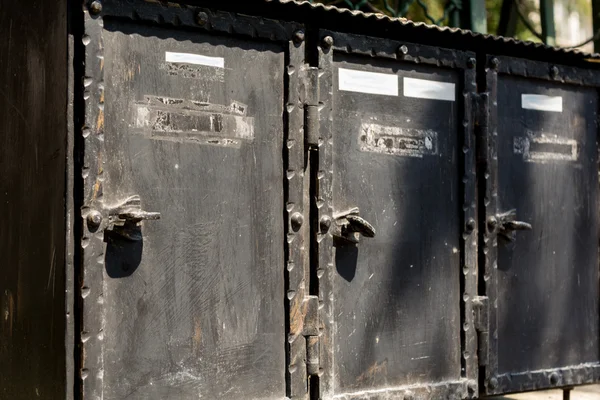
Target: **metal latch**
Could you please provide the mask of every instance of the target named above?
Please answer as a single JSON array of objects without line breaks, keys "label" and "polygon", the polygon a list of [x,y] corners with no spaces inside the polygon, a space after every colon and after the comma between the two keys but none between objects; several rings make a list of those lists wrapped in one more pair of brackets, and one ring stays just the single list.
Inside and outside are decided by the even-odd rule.
[{"label": "metal latch", "polygon": [[142,239],[141,229],[139,223],[144,220],[156,220],[160,219],[160,213],[156,212],[149,212],[142,210],[140,195],[132,195],[116,205],[103,207],[101,212],[97,210],[91,210],[86,217],[88,228],[92,233],[100,229],[109,230],[118,235],[126,239],[134,241],[138,241]]},{"label": "metal latch", "polygon": [[516,230],[532,230],[532,225],[526,222],[516,220],[517,215],[515,209],[512,210],[498,214],[498,215],[488,218],[488,227],[490,231],[497,231],[498,235],[510,241],[514,241],[516,238]]},{"label": "metal latch", "polygon": [[359,207],[355,207],[351,209],[334,215],[335,225],[332,233],[334,237],[354,243],[358,243],[361,235],[368,238],[373,238],[376,234],[375,228],[366,220],[359,215]]}]

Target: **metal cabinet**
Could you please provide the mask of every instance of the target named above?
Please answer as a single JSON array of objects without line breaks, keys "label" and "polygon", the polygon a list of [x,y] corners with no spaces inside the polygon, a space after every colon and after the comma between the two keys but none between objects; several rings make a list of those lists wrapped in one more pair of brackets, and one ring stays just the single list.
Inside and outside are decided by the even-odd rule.
[{"label": "metal cabinet", "polygon": [[361,36],[321,31],[319,52],[320,86],[319,176],[317,200],[319,213],[319,270],[323,272],[319,282],[319,295],[323,305],[323,372],[322,381],[324,398],[432,398],[465,398],[477,391],[475,356],[476,337],[472,309],[476,283],[474,139],[471,108],[475,86],[474,55]]},{"label": "metal cabinet", "polygon": [[489,345],[479,349],[485,353],[486,393],[502,393],[595,382],[600,378],[598,263],[598,109],[597,74],[589,71],[514,58],[489,56],[487,70],[489,97],[486,118],[489,122],[483,136],[487,162],[483,172],[485,179],[485,268],[482,277],[489,302],[489,331],[485,335]]},{"label": "metal cabinet", "polygon": [[[184,32],[166,24],[159,27],[145,25],[144,18],[161,11],[155,6],[135,6],[141,21],[131,21],[123,4],[104,2],[103,18],[85,13],[85,108],[83,179],[82,296],[82,390],[84,398],[131,399],[251,398],[256,399],[284,398],[286,393],[284,285],[284,167],[282,153],[284,140],[285,54],[294,26],[250,17],[242,18],[201,9],[192,14],[183,10],[167,10],[182,23],[197,26],[198,18],[210,19],[211,31]],[[257,30],[247,35],[228,35],[228,30],[249,26]]]},{"label": "metal cabinet", "polygon": [[[29,67],[9,69],[27,85],[6,87],[19,99],[4,103],[5,146],[0,146],[6,224],[0,227],[5,260],[17,268],[0,268],[0,394],[13,398],[122,399],[464,399],[544,388],[558,388],[600,381],[598,230],[598,70],[584,67],[588,56],[530,46],[305,3],[288,2],[185,2],[97,0],[69,6],[69,48],[66,56],[66,24],[44,24],[53,41],[40,43],[39,58],[30,39],[23,54],[16,46],[0,46],[1,66],[14,54]],[[53,94],[36,80],[43,70],[58,76]],[[10,36],[18,10],[9,6],[11,20],[0,26]],[[65,7],[43,14],[57,22],[66,11]],[[21,100],[37,110],[28,114],[19,108]],[[44,97],[53,118],[40,111]],[[548,63],[565,53],[564,65]],[[31,237],[42,244],[30,253]]]}]

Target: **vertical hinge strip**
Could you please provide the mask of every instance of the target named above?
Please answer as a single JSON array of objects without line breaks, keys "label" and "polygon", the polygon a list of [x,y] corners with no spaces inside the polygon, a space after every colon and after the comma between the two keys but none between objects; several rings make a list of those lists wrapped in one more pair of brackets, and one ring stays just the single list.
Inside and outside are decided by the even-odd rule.
[{"label": "vertical hinge strip", "polygon": [[318,68],[314,67],[307,67],[306,72],[305,88],[306,92],[305,103],[305,135],[306,143],[310,146],[318,146],[319,128],[319,99]]},{"label": "vertical hinge strip", "polygon": [[304,138],[304,85],[305,45],[303,41],[289,40],[289,63],[287,67],[288,88],[286,109],[287,117],[287,142],[285,147],[286,165],[286,184],[287,190],[285,207],[287,222],[287,231],[286,238],[287,258],[286,273],[288,284],[286,299],[289,313],[287,347],[288,354],[287,379],[287,396],[292,399],[307,399],[307,377],[305,365],[306,355],[306,341],[304,335],[304,317],[306,312],[309,283],[307,279],[308,260],[306,251],[310,235],[307,227],[309,219],[309,205],[306,201],[306,168],[305,164],[306,150]]},{"label": "vertical hinge strip", "polygon": [[303,334],[306,339],[306,352],[307,350],[306,361],[307,375],[311,376],[318,375],[320,366],[319,363],[319,333],[318,296],[311,296],[307,296],[306,303]]},{"label": "vertical hinge strip", "polygon": [[473,304],[475,316],[475,327],[478,333],[478,357],[480,366],[484,366],[488,364],[489,344],[489,302],[488,297],[483,296],[479,296],[474,299]]}]

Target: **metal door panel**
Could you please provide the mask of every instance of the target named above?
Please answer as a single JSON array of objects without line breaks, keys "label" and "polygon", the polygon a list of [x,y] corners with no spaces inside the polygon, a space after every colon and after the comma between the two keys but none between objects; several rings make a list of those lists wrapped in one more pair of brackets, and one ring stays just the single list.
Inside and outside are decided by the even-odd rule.
[{"label": "metal door panel", "polygon": [[[361,215],[376,227],[376,235],[373,239],[362,238],[358,244],[332,237],[334,252],[322,293],[328,320],[325,343],[331,346],[330,370],[325,366],[324,391],[330,396],[377,398],[384,395],[414,394],[417,398],[468,397],[464,366],[461,359],[463,343],[462,286],[464,282],[461,265],[464,253],[462,214],[464,188],[462,184],[464,163],[463,138],[464,101],[462,94],[463,70],[388,60],[369,56],[380,52],[367,50],[367,56],[358,54],[365,48],[359,40],[355,43],[350,35],[333,34],[334,51],[331,66],[332,87],[331,106],[331,212],[333,216],[357,206]],[[406,78],[441,82],[452,85],[451,101],[420,97],[412,93]],[[347,82],[346,76],[359,80],[362,72],[384,74],[371,76],[392,83],[397,82],[398,87]],[[326,122],[321,128],[321,136],[328,127]],[[348,46],[357,54],[348,54]],[[324,149],[319,157],[327,157]]]},{"label": "metal door panel", "polygon": [[[496,333],[491,339],[493,357],[488,374],[488,392],[497,393],[582,383],[597,380],[599,355],[598,224],[597,198],[598,186],[597,147],[597,120],[598,100],[597,89],[521,77],[516,74],[498,73],[494,94],[497,101],[496,122],[489,127],[497,130],[497,195],[493,206],[488,213],[488,231],[494,208],[496,216],[510,210],[516,210],[516,219],[531,224],[532,230],[513,233],[513,242],[500,234],[494,242],[497,247],[497,268],[492,271],[492,283],[488,284],[492,317],[490,331]],[[505,59],[506,67],[519,64],[518,60]],[[497,231],[502,228],[499,218]]]},{"label": "metal door panel", "polygon": [[[83,134],[101,142],[101,152],[86,155],[96,179],[85,214],[89,231],[92,212],[111,213],[124,199],[137,194],[143,211],[160,212],[160,220],[141,222],[141,233],[106,225],[104,252],[86,253],[84,289],[84,392],[90,399],[94,393],[102,393],[104,399],[195,399],[199,397],[230,399],[272,399],[285,397],[285,346],[283,180],[283,115],[285,47],[274,43],[201,33],[190,33],[105,19],[101,36],[103,80],[101,84],[100,112]],[[95,247],[85,243],[102,237],[101,229],[83,241],[87,250]],[[91,270],[105,268],[101,277]]]}]

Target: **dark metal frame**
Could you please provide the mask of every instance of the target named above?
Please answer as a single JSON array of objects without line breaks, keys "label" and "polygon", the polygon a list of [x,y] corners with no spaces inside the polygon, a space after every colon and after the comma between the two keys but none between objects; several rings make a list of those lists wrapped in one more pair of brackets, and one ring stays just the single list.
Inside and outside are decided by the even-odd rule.
[{"label": "dark metal frame", "polygon": [[488,99],[485,103],[480,143],[484,162],[483,174],[487,177],[484,182],[482,209],[486,216],[481,218],[481,229],[483,236],[481,251],[483,263],[482,270],[485,293],[489,300],[489,334],[488,349],[481,348],[480,351],[486,352],[488,361],[485,367],[484,385],[481,392],[490,395],[553,388],[560,388],[600,381],[600,363],[583,364],[571,367],[531,371],[520,373],[509,373],[498,375],[498,338],[492,333],[497,331],[497,302],[501,300],[497,296],[497,278],[496,271],[497,267],[498,239],[494,228],[485,222],[489,216],[496,216],[499,212],[497,203],[498,187],[497,131],[497,82],[499,74],[513,75],[555,82],[600,88],[600,76],[591,70],[509,57],[500,57],[488,55],[486,59],[485,75]]},{"label": "dark metal frame", "polygon": [[[428,385],[392,388],[381,391],[361,392],[361,398],[374,399],[390,395],[417,396],[475,398],[478,394],[477,334],[475,329],[474,302],[477,292],[477,234],[474,117],[473,110],[476,93],[476,61],[474,53],[438,48],[379,38],[320,30],[319,37],[320,102],[321,106],[319,140],[319,179],[317,201],[319,225],[317,236],[319,259],[319,300],[322,312],[320,318],[324,327],[324,342],[331,345],[321,350],[321,391],[326,395],[342,396],[334,392],[334,367],[332,339],[329,335],[333,327],[334,312],[331,296],[333,289],[333,237],[326,221],[332,221],[332,146],[333,142],[331,114],[332,110],[333,58],[334,52],[348,53],[395,60],[400,62],[417,64],[421,63],[462,70],[462,96],[463,121],[459,135],[463,151],[462,163],[461,190],[463,197],[462,212],[461,263],[462,267],[461,284],[461,351],[462,379],[451,382],[432,383]],[[347,394],[347,398],[352,398],[353,394]]]},{"label": "dark metal frame", "polygon": [[[107,0],[88,2],[83,11],[83,32],[73,38],[75,49],[83,42],[82,71],[75,67],[71,72],[74,83],[81,82],[82,88],[74,88],[74,96],[72,113],[82,110],[83,126],[74,125],[70,142],[76,153],[82,154],[82,165],[69,166],[75,175],[82,174],[82,210],[73,209],[75,243],[80,242],[75,254],[81,253],[73,267],[75,276],[80,276],[80,282],[76,282],[75,295],[78,300],[75,312],[80,313],[80,323],[75,327],[74,338],[80,341],[81,360],[75,360],[74,374],[76,398],[101,398],[103,391],[104,310],[103,303],[104,248],[103,231],[88,227],[86,220],[92,209],[102,209],[104,141],[104,89],[103,18],[127,19],[146,24],[169,25],[177,29],[190,29],[205,32],[279,42],[286,53],[287,76],[285,86],[287,113],[284,124],[285,134],[284,166],[287,171],[287,182],[282,182],[286,205],[285,223],[287,232],[286,251],[286,266],[281,266],[286,275],[286,322],[289,329],[296,316],[292,293],[300,294],[303,287],[306,263],[302,260],[306,229],[295,231],[294,224],[298,221],[308,220],[307,212],[302,205],[305,192],[304,174],[300,171],[304,168],[304,122],[303,107],[298,95],[302,90],[300,76],[304,60],[304,35],[301,24],[177,4],[157,2]],[[288,356],[287,395],[297,399],[307,397],[305,365],[297,365],[307,356],[303,345],[304,337],[291,332],[285,344]],[[300,319],[300,332],[304,322]],[[78,63],[76,54],[74,64]]]}]

